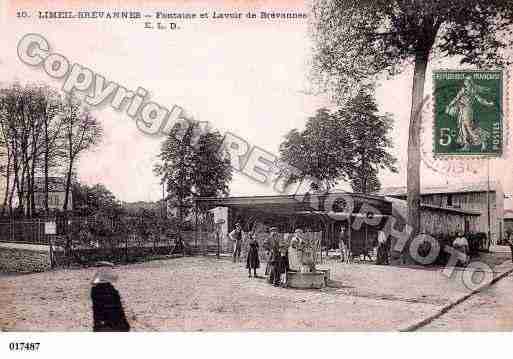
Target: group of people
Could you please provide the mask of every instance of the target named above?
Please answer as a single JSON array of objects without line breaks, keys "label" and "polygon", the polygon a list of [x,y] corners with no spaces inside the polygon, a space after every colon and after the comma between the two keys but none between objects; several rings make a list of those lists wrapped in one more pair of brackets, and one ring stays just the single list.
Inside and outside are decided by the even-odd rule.
[{"label": "group of people", "polygon": [[[390,242],[385,233],[379,230],[377,240],[377,247],[376,264],[384,265],[389,264]],[[349,248],[349,239],[346,228],[343,225],[340,229],[339,236],[340,262],[348,262],[351,258],[353,254]],[[366,251],[363,257],[368,256],[370,260],[370,256]]]},{"label": "group of people", "polygon": [[[278,229],[275,227],[271,227],[268,236],[264,242],[263,247],[267,263],[265,271],[265,275],[268,279],[269,283],[275,286],[285,285],[286,281],[286,276],[290,268],[288,256],[288,248],[280,244]],[[250,231],[249,235],[248,250],[246,261],[246,266],[249,278],[258,278],[257,269],[260,268],[259,245],[254,233]],[[240,223],[237,223],[233,231],[228,235],[234,244],[233,251],[233,262],[239,262],[242,250],[243,241],[242,238],[242,227]]]}]

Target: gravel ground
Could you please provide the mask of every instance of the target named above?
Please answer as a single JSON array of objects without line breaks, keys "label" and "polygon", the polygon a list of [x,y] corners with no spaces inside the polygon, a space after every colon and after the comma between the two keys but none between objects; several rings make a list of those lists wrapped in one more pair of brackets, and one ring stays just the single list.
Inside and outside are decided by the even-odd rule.
[{"label": "gravel ground", "polygon": [[[201,257],[187,257],[121,266],[115,269],[120,279],[115,285],[121,294],[129,320],[135,331],[187,331],[278,330],[378,331],[393,330],[433,312],[452,298],[466,290],[459,280],[444,277],[438,269],[427,270],[365,264],[341,264],[331,260],[319,267],[332,269],[332,287],[321,290],[299,290],[272,287],[262,278],[248,278],[243,264],[233,264],[229,260]],[[0,329],[12,331],[90,331],[92,324],[91,304],[89,296],[90,282],[95,272],[95,268],[63,270],[19,276],[0,277]]]},{"label": "gravel ground", "polygon": [[492,286],[484,291],[476,294],[421,329],[421,331],[513,331],[513,298],[511,294],[513,291],[513,277],[510,273],[510,275],[502,279]]}]

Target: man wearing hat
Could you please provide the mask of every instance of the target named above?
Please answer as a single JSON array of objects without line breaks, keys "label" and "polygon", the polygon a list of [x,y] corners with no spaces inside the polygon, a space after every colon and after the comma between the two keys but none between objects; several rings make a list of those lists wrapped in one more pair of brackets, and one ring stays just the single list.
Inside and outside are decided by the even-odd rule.
[{"label": "man wearing hat", "polygon": [[280,275],[278,269],[278,267],[281,255],[280,252],[280,247],[278,229],[275,227],[270,227],[270,234],[268,240],[266,241],[266,245],[268,252],[268,261],[266,270],[266,274],[269,273],[268,282],[274,285],[278,285],[280,280]]},{"label": "man wearing hat", "polygon": [[239,262],[240,258],[241,251],[242,245],[242,228],[240,223],[236,223],[235,228],[229,235],[230,238],[233,242],[234,247],[233,248],[233,262]]},{"label": "man wearing hat", "polygon": [[94,322],[93,329],[94,332],[126,332],[130,331],[130,326],[126,318],[119,293],[111,283],[117,280],[117,276],[112,273],[113,264],[108,262],[99,262],[97,265],[99,269],[92,281],[91,295],[93,312],[93,318]]}]

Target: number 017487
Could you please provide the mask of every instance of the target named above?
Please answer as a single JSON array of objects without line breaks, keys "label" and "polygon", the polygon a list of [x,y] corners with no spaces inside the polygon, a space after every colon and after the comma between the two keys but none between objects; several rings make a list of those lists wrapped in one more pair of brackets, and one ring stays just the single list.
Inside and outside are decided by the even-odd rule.
[{"label": "number 017487", "polygon": [[12,342],[10,343],[9,344],[9,350],[12,351],[38,351],[40,344],[39,342]]}]

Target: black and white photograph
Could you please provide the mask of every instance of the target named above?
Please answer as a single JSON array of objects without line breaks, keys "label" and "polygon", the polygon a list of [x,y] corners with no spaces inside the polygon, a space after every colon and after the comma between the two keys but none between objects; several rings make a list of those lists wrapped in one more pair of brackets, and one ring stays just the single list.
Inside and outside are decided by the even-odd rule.
[{"label": "black and white photograph", "polygon": [[[513,178],[511,112],[512,108],[513,8],[512,0],[87,0],[0,0],[0,341],[2,357],[13,358],[25,351],[48,358],[68,344],[69,350],[100,353],[110,338],[131,358],[130,348],[146,341],[204,351],[193,356],[221,355],[220,348],[230,356],[382,356],[409,355],[403,344],[437,346],[435,338],[457,343],[472,354],[472,333],[513,332]],[[390,337],[397,349],[386,349]]]}]

